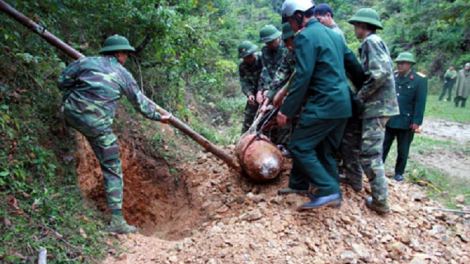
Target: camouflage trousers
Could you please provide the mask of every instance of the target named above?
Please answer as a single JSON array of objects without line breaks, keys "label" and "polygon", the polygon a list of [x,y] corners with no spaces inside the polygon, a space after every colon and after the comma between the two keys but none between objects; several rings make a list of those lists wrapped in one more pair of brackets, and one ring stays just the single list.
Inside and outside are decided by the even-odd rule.
[{"label": "camouflage trousers", "polygon": [[388,187],[385,175],[385,170],[382,158],[382,151],[385,133],[385,126],[390,117],[380,117],[360,119],[356,117],[349,118],[343,137],[341,147],[345,177],[352,183],[362,185],[362,176],[364,172],[369,180],[373,199],[382,203],[388,203]]},{"label": "camouflage trousers", "polygon": [[69,104],[65,103],[64,110],[64,117],[67,123],[85,136],[99,161],[104,179],[104,186],[106,194],[108,209],[122,209],[123,195],[123,179],[119,149],[117,140],[117,136],[113,134],[111,128],[104,130],[98,130],[89,125],[92,117],[75,112],[70,106]]},{"label": "camouflage trousers", "polygon": [[244,121],[242,127],[241,134],[245,133],[250,128],[253,123],[259,107],[259,105],[256,101],[254,105],[250,105],[248,101],[247,101],[244,112],[245,118],[244,116]]}]

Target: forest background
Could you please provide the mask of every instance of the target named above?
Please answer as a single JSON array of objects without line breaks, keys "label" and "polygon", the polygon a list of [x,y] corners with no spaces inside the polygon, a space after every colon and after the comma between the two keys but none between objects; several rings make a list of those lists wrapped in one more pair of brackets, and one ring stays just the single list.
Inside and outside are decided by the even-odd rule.
[{"label": "forest background", "polygon": [[[11,5],[73,47],[88,56],[96,56],[105,38],[113,34],[125,35],[136,49],[126,65],[143,89],[144,93],[215,144],[232,144],[238,140],[242,113],[246,100],[239,87],[237,66],[239,62],[236,49],[240,42],[247,39],[257,44],[259,28],[267,24],[273,24],[280,29],[281,25],[280,11],[283,0],[186,0],[160,1],[126,0],[105,1],[63,0],[46,0],[42,1],[6,1]],[[61,96],[55,84],[57,76],[72,60],[5,14],[0,14],[0,98],[0,236],[3,240],[0,246],[0,258],[10,262],[27,261],[27,256],[38,250],[39,240],[51,238],[43,230],[55,230],[86,249],[80,249],[68,246],[68,250],[61,250],[61,239],[50,243],[49,250],[57,262],[70,259],[99,258],[107,254],[104,235],[79,236],[75,222],[78,212],[92,220],[103,221],[84,205],[76,181],[76,173],[73,158],[74,138],[64,131],[59,111]],[[402,51],[410,51],[416,55],[418,70],[428,75],[430,94],[437,94],[442,86],[442,76],[451,63],[459,69],[470,60],[470,3],[465,0],[446,1],[402,0],[380,1],[367,0],[347,1],[327,1],[335,11],[335,20],[346,35],[349,47],[356,53],[360,42],[355,38],[353,28],[347,21],[360,7],[372,7],[379,12],[385,29],[379,33],[389,46],[393,59]],[[102,227],[91,224],[85,228],[89,235]],[[157,134],[151,140],[161,144],[164,136]],[[124,99],[124,107],[129,114],[136,114]],[[136,129],[137,134],[148,126],[148,122]]]}]

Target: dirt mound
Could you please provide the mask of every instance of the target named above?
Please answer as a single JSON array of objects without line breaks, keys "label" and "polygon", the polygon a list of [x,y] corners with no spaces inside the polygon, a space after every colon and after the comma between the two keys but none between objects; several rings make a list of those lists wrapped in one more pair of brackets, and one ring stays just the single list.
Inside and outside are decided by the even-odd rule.
[{"label": "dirt mound", "polygon": [[[287,185],[290,162],[285,163],[283,174],[273,181],[265,184],[257,184],[232,172],[220,161],[208,153],[200,153],[196,162],[181,165],[180,186],[172,191],[183,189],[179,208],[160,207],[161,211],[176,215],[172,223],[180,229],[185,226],[190,230],[180,234],[180,240],[170,241],[169,237],[139,233],[119,237],[128,252],[118,256],[110,256],[104,263],[312,263],[470,263],[469,231],[469,218],[432,209],[442,207],[421,193],[418,187],[403,183],[390,182],[390,194],[393,214],[382,217],[367,209],[364,204],[365,197],[369,196],[369,189],[357,194],[342,185],[344,201],[340,209],[326,208],[301,214],[295,210],[299,205],[308,201],[307,197],[295,195],[283,196],[275,195],[278,189]],[[173,232],[177,230],[152,209],[141,212],[127,212],[128,218],[135,219],[132,214],[153,213],[155,218],[154,228],[163,230],[167,228]],[[167,193],[157,197],[148,196],[147,204],[179,203]],[[139,196],[138,189],[126,190],[128,196]],[[165,190],[173,190],[170,182]],[[182,219],[184,215],[191,220]]]}]

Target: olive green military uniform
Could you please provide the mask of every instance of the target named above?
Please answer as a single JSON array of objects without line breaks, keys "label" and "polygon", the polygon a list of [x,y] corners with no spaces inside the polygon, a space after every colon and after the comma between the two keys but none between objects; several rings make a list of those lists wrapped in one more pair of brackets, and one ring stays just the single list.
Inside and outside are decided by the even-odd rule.
[{"label": "olive green military uniform", "polygon": [[414,133],[411,128],[411,124],[422,125],[425,108],[427,93],[427,80],[424,75],[413,70],[404,76],[398,73],[395,74],[395,81],[396,93],[400,111],[400,115],[392,116],[386,126],[386,130],[383,148],[383,162],[385,162],[391,146],[395,137],[397,140],[397,148],[398,152],[395,169],[395,174],[403,175],[407,162],[410,146],[414,136]]},{"label": "olive green military uniform", "polygon": [[454,85],[456,81],[457,73],[457,71],[455,70],[448,69],[445,74],[444,77],[444,83],[441,94],[440,95],[438,100],[441,101],[447,92],[448,94],[447,101],[450,101],[452,97],[452,90]]},{"label": "olive green military uniform", "polygon": [[289,180],[289,187],[293,189],[304,190],[311,186],[315,189],[315,196],[320,197],[340,193],[336,163],[334,156],[339,146],[346,123],[347,118],[351,116],[351,103],[348,85],[344,69],[355,65],[356,71],[361,72],[360,65],[354,55],[344,43],[340,35],[325,27],[313,17],[306,25],[304,29],[297,34],[294,39],[294,48],[297,59],[296,72],[291,89],[280,110],[289,118],[293,117],[305,98],[306,104],[302,111],[300,122],[290,140],[288,146],[293,158],[293,165]]}]

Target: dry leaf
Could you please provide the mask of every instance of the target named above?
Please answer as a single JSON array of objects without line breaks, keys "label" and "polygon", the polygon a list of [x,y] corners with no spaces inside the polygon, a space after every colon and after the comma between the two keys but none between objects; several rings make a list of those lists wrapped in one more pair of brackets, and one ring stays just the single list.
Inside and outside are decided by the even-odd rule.
[{"label": "dry leaf", "polygon": [[89,239],[88,238],[83,229],[81,227],[79,230],[80,235],[85,239]]},{"label": "dry leaf", "polygon": [[10,227],[12,224],[10,220],[8,218],[4,217],[2,218],[2,222],[6,227]]},{"label": "dry leaf", "polygon": [[18,206],[18,202],[16,198],[15,197],[11,197],[8,202],[14,209],[19,210],[21,209]]}]

